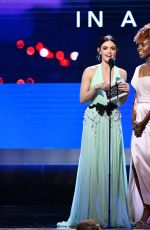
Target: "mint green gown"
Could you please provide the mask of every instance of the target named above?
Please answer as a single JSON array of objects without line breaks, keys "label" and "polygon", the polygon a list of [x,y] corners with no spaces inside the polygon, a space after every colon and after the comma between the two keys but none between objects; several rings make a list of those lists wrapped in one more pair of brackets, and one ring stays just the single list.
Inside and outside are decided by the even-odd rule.
[{"label": "mint green gown", "polygon": [[[87,219],[95,219],[104,228],[108,226],[108,208],[109,192],[108,184],[109,176],[108,178],[109,166],[109,118],[105,112],[103,116],[99,115],[95,108],[91,109],[88,107],[85,112],[84,116],[81,149],[77,174],[75,189],[69,220],[57,223],[57,228],[76,226],[81,221]],[[116,109],[112,111],[111,120],[111,144],[112,142],[111,160],[111,227],[128,227],[130,226],[128,214],[127,195],[127,186],[126,171],[123,140],[121,122],[120,110]],[[104,105],[108,104],[106,97],[106,93],[102,90],[98,90],[97,93],[90,104],[100,103]],[[103,82],[101,65],[98,65],[95,75],[90,85],[91,89],[95,84]],[[113,79],[114,83],[119,76],[120,79],[119,70],[115,65]]]}]

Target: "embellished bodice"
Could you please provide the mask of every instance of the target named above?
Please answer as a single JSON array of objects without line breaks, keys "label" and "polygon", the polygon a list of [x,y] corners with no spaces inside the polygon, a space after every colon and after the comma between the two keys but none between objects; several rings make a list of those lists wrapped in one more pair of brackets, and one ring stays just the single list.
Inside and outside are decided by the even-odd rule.
[{"label": "embellished bodice", "polygon": [[[88,108],[86,110],[84,116],[84,125],[90,125],[92,129],[94,132],[95,136],[97,136],[97,128],[105,119],[105,122],[109,122],[109,117],[111,117],[112,123],[113,124],[114,123],[120,127],[120,120],[121,116],[120,112],[117,107],[117,100],[112,102],[115,103],[109,106],[108,101],[105,90],[99,89],[95,95],[90,102],[90,104]],[[91,82],[90,87],[91,88],[95,86],[97,84],[104,82],[102,74],[101,64],[100,64],[95,67],[97,68],[94,76]],[[114,83],[119,80],[121,79],[121,77],[119,73],[119,67],[118,69],[115,65],[114,70],[114,74],[112,83]],[[113,108],[110,107],[114,106],[113,107]]]},{"label": "embellished bodice", "polygon": [[[108,102],[107,98],[106,93],[104,90],[100,89],[98,89],[94,97],[91,99],[90,104],[95,104],[99,103],[103,105],[107,105],[108,103]],[[91,88],[92,88],[97,84],[102,83],[104,82],[102,72],[102,68],[101,64],[99,64],[95,67],[97,68],[94,76],[91,82],[90,87]],[[113,78],[112,83],[114,83],[119,80],[122,79],[119,73],[119,68],[115,66],[114,67],[114,74]],[[118,101],[114,102],[114,103],[118,103],[116,102]]]}]

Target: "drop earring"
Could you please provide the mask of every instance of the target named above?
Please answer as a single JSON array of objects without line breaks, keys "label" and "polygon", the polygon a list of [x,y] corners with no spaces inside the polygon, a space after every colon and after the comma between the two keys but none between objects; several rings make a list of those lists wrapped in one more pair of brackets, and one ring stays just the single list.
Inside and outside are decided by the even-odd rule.
[{"label": "drop earring", "polygon": [[101,62],[101,56],[98,51],[98,55],[97,53],[96,57],[99,62]]}]

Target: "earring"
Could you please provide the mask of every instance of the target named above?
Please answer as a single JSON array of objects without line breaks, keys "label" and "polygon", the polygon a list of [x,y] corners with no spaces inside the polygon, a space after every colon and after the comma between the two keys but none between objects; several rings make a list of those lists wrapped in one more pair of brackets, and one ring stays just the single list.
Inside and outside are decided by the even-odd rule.
[{"label": "earring", "polygon": [[100,63],[101,59],[101,55],[98,53],[96,56],[97,59]]}]

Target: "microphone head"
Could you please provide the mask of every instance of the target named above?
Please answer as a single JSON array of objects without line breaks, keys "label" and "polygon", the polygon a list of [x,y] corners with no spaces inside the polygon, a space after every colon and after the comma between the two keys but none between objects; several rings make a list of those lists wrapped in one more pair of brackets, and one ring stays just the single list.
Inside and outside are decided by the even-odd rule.
[{"label": "microphone head", "polygon": [[108,62],[108,63],[111,69],[114,65],[115,63],[115,60],[111,58],[110,58]]},{"label": "microphone head", "polygon": [[117,76],[116,79],[117,82],[121,80],[120,77]]}]

